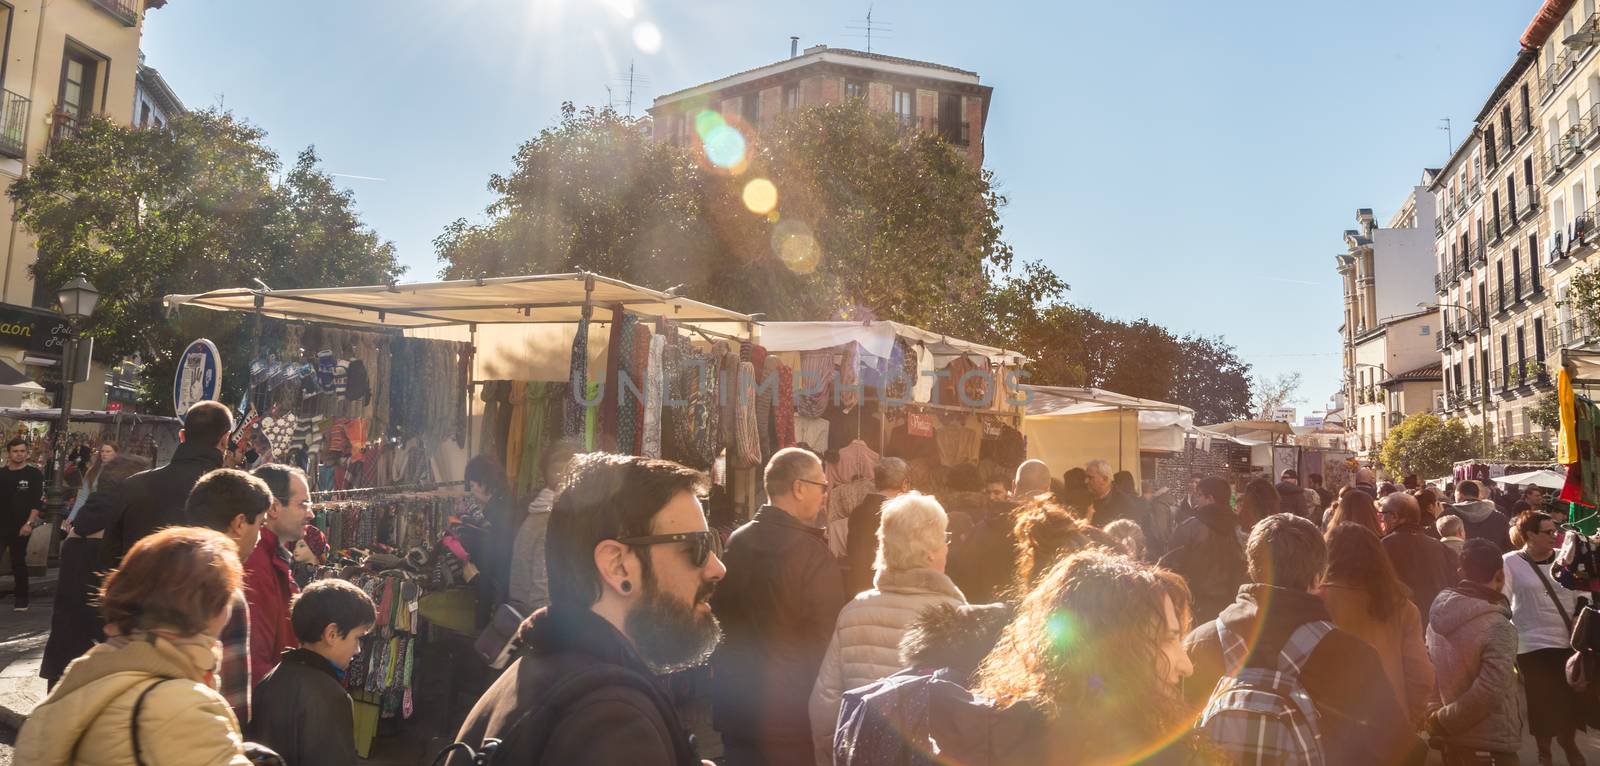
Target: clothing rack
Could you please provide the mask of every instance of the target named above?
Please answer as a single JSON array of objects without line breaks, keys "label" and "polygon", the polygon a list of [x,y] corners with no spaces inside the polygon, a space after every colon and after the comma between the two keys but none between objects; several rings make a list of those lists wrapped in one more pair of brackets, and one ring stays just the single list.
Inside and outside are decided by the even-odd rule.
[{"label": "clothing rack", "polygon": [[453,487],[465,487],[465,481],[440,482],[396,485],[380,487],[358,488],[342,490],[331,490],[312,492],[312,500],[332,501],[356,498],[365,495],[372,495],[428,492]]}]

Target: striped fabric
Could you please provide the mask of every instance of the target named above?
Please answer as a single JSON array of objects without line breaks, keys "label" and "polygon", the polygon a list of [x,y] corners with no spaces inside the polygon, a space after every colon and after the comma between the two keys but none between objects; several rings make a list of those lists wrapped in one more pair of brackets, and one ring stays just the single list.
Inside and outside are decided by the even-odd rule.
[{"label": "striped fabric", "polygon": [[1301,669],[1322,638],[1335,627],[1326,620],[1306,623],[1295,630],[1278,654],[1276,666],[1244,666],[1250,649],[1246,641],[1218,621],[1217,628],[1227,667],[1233,671],[1220,680],[1197,726],[1232,763],[1260,766],[1324,766],[1317,710],[1300,681]]}]

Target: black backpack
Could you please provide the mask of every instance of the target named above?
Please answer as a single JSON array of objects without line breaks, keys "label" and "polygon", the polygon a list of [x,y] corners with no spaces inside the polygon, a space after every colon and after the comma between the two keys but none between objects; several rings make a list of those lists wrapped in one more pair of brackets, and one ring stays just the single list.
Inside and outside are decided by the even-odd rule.
[{"label": "black backpack", "polygon": [[[474,748],[473,744],[457,741],[441,750],[432,764],[457,764],[461,766],[500,766],[508,761],[497,756],[501,749],[511,752],[538,753],[544,750],[557,722],[561,720],[565,711],[594,690],[609,686],[627,686],[653,699],[666,717],[669,727],[677,726],[676,716],[662,692],[649,680],[637,673],[616,665],[597,663],[566,676],[542,694],[537,705],[514,718],[491,738],[486,738]],[[692,735],[685,741],[676,743],[680,762],[697,763]],[[460,750],[467,760],[449,759],[450,754]],[[507,672],[517,672],[521,667],[515,667]]]}]

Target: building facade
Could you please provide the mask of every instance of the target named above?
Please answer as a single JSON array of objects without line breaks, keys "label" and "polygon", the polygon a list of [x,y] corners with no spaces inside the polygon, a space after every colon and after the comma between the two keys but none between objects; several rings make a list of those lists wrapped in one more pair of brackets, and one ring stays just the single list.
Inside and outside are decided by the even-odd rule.
[{"label": "building facade", "polygon": [[1398,374],[1435,363],[1438,322],[1429,311],[1419,308],[1433,303],[1432,233],[1436,216],[1434,195],[1426,185],[1433,177],[1429,174],[1412,191],[1387,226],[1379,226],[1371,209],[1357,210],[1357,228],[1343,233],[1347,250],[1335,259],[1343,283],[1344,321],[1340,328],[1343,344],[1343,410],[1335,420],[1346,427],[1350,445],[1361,459],[1372,461],[1395,416],[1434,409],[1430,398],[1414,396],[1404,401],[1388,396],[1383,383]]},{"label": "building facade", "polygon": [[[20,179],[54,141],[69,135],[91,116],[102,115],[127,126],[133,123],[140,40],[146,12],[165,5],[166,0],[5,0],[0,3],[0,50],[0,185]],[[0,220],[8,222],[0,236],[0,361],[19,368],[40,382],[57,380],[60,355],[59,315],[55,313],[54,285],[36,285],[28,269],[38,257],[34,238],[16,218],[10,197],[0,194]],[[80,384],[74,394],[75,405],[85,408],[102,406],[105,392],[98,365],[89,383]],[[0,404],[10,404],[17,394],[0,394]]]},{"label": "building facade", "polygon": [[185,111],[183,104],[176,94],[156,69],[145,65],[141,54],[135,82],[135,100],[132,114],[133,124],[139,127],[160,129],[165,127],[173,117]]},{"label": "building facade", "polygon": [[977,73],[948,66],[879,54],[817,45],[792,54],[789,59],[658,97],[649,110],[656,139],[686,145],[693,141],[695,114],[710,108],[736,124],[756,132],[786,111],[855,99],[863,99],[870,109],[894,113],[904,128],[936,133],[963,152],[975,166],[982,166],[984,147],[983,136],[993,87],[981,84]]}]

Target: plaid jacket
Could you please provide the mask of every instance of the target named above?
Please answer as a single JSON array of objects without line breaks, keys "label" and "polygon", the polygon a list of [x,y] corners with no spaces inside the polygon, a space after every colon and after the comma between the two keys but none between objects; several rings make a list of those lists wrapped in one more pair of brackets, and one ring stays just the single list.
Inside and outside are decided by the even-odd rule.
[{"label": "plaid jacket", "polygon": [[228,622],[219,637],[222,647],[222,656],[219,678],[219,691],[232,708],[242,728],[251,718],[251,684],[249,664],[250,628],[248,608],[243,599],[239,599],[234,605]]}]

